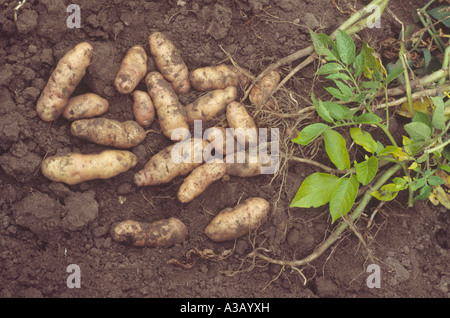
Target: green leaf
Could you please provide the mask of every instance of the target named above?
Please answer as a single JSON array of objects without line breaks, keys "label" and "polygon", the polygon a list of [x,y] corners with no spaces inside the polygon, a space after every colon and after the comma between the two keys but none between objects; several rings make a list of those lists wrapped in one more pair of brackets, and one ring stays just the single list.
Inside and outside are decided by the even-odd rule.
[{"label": "green leaf", "polygon": [[295,197],[291,202],[290,207],[299,207],[301,208],[318,207],[328,203],[330,200],[331,195],[339,183],[340,179],[335,176],[330,174],[317,172],[305,178],[298,191]]},{"label": "green leaf", "polygon": [[443,5],[445,6],[440,6],[432,9],[427,12],[431,15],[431,16],[437,20],[439,20],[443,19],[442,23],[447,27],[450,28],[450,12],[448,9],[448,5]]},{"label": "green leaf", "polygon": [[353,88],[352,88],[340,81],[336,80],[334,81],[336,85],[342,93],[345,96],[349,98],[353,97]]},{"label": "green leaf", "polygon": [[444,103],[442,97],[437,96],[435,97],[431,97],[431,99],[435,107],[433,112],[432,119],[432,126],[437,129],[441,130],[445,128],[445,116]]},{"label": "green leaf", "polygon": [[437,176],[430,176],[428,179],[428,184],[431,186],[437,186],[445,184],[445,181],[441,178]]},{"label": "green leaf", "polygon": [[350,134],[355,143],[361,146],[367,151],[373,153],[377,151],[378,146],[376,142],[373,138],[369,132],[363,131],[361,128],[353,127],[351,128],[350,129]]},{"label": "green leaf", "polygon": [[366,185],[371,182],[376,175],[378,171],[378,161],[377,157],[373,156],[371,156],[371,157],[364,161],[355,165],[356,173],[358,180],[361,184]]},{"label": "green leaf", "polygon": [[365,63],[365,55],[362,51],[361,53],[357,55],[353,63],[353,67],[354,73],[355,78],[356,78],[363,72]]},{"label": "green leaf", "polygon": [[404,68],[401,66],[394,69],[390,72],[389,73],[385,79],[385,83],[386,85],[388,84],[400,76],[404,72]]},{"label": "green leaf", "polygon": [[340,70],[345,70],[343,66],[341,64],[337,63],[325,63],[327,64],[323,64],[316,73],[316,75],[324,75],[336,73],[342,71]]},{"label": "green leaf", "polygon": [[432,123],[430,117],[425,113],[421,111],[415,111],[415,114],[412,120],[412,122],[419,122],[423,123],[429,127],[432,128]]},{"label": "green leaf", "polygon": [[394,184],[392,183],[391,183],[383,185],[380,189],[380,190],[370,192],[370,194],[376,198],[381,201],[390,201],[394,199],[397,195],[399,191],[398,187]]},{"label": "green leaf", "polygon": [[412,203],[413,203],[419,200],[425,200],[428,198],[432,191],[432,188],[428,185],[424,185],[426,186],[422,187],[419,193],[419,195],[414,198],[411,202]]},{"label": "green leaf", "polygon": [[318,114],[319,116],[327,122],[332,123],[334,123],[334,119],[331,116],[329,112],[321,100],[315,100],[313,94],[311,94],[311,98]]},{"label": "green leaf", "polygon": [[328,37],[328,35],[322,33],[318,34],[314,32],[311,30],[309,30],[311,38],[312,38],[313,44],[315,50],[318,55],[325,56],[328,61],[337,61],[338,59],[330,50],[328,47],[331,42],[332,44],[332,40]]},{"label": "green leaf", "polygon": [[337,120],[340,120],[345,119],[349,117],[351,113],[351,111],[347,106],[338,104],[330,101],[324,101],[323,104],[326,108],[331,116]]},{"label": "green leaf", "polygon": [[325,87],[325,91],[326,90],[334,97],[345,102],[347,102],[349,99],[349,97],[343,94],[339,89],[332,87]]},{"label": "green leaf", "polygon": [[354,174],[349,178],[342,178],[337,186],[331,195],[329,209],[330,207],[330,213],[332,217],[332,223],[336,220],[342,216],[347,214],[351,209],[355,201],[358,191],[359,187],[359,183],[356,176]]},{"label": "green leaf", "polygon": [[405,125],[404,126],[405,130],[414,141],[426,141],[430,139],[432,133],[432,129],[426,124],[421,122],[412,122]]},{"label": "green leaf", "polygon": [[351,81],[351,79],[349,75],[345,73],[334,73],[327,76],[326,77],[327,79],[334,80],[340,79],[341,80],[347,81]]},{"label": "green leaf", "polygon": [[346,65],[350,65],[354,61],[356,48],[352,38],[346,32],[342,30],[338,30],[338,32],[336,36],[336,42],[337,50],[341,59]]},{"label": "green leaf", "polygon": [[336,167],[340,170],[349,169],[350,167],[350,160],[348,152],[346,146],[346,142],[344,137],[339,133],[333,130],[329,129],[324,131],[323,134],[325,145],[325,149],[330,159]]},{"label": "green leaf", "polygon": [[420,188],[421,188],[426,185],[427,181],[426,182],[426,178],[419,178],[421,179],[417,179],[412,182],[411,187],[412,190],[415,191]]},{"label": "green leaf", "polygon": [[329,129],[328,125],[327,125],[323,123],[317,123],[306,126],[299,134],[298,137],[292,140],[295,143],[303,145],[307,145],[308,144],[314,140],[319,136],[321,135],[324,130]]},{"label": "green leaf", "polygon": [[374,114],[370,113],[365,113],[361,115],[353,118],[354,122],[360,124],[376,124],[381,122],[382,120],[380,117]]}]

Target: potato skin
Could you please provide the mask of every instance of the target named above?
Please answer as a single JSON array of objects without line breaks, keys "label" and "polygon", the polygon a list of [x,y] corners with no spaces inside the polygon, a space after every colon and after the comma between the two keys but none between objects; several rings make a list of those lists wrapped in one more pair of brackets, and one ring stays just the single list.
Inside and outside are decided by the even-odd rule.
[{"label": "potato skin", "polygon": [[160,220],[150,223],[145,223],[132,220],[127,220],[114,224],[110,231],[111,236],[113,240],[120,243],[124,243],[139,247],[170,247],[181,243],[186,239],[188,232],[186,226],[178,218],[170,217],[172,218]]},{"label": "potato skin", "polygon": [[84,154],[72,153],[52,156],[45,158],[41,164],[41,173],[47,178],[55,182],[62,182],[70,185],[74,185],[86,181],[97,179],[106,179],[111,178],[132,168],[137,164],[137,157],[132,153],[128,151],[118,150],[106,150],[98,154]]},{"label": "potato skin", "polygon": [[[249,95],[249,99],[252,104],[257,104],[261,103],[268,94],[274,89],[275,89],[280,82],[281,78],[280,74],[277,70],[273,70],[265,75],[251,90]],[[274,108],[274,104],[273,100],[267,100],[264,106],[265,107],[272,109]]]},{"label": "potato skin", "polygon": [[[234,136],[230,129],[225,128],[223,127],[216,126],[208,128],[204,131],[204,138],[209,141],[208,149],[214,149],[215,151],[214,157],[223,159],[227,155],[232,154],[236,151],[240,150],[243,147],[235,141]],[[227,143],[233,145],[227,147]]]},{"label": "potato skin", "polygon": [[189,75],[189,79],[192,87],[198,90],[203,91],[209,91],[217,89],[224,89],[229,86],[233,86],[237,88],[242,88],[246,86],[249,81],[249,77],[243,73],[237,68],[234,66],[223,64],[219,64],[221,65],[204,67],[193,70]]},{"label": "potato skin", "polygon": [[155,115],[155,109],[152,101],[150,97],[147,92],[137,90],[132,93],[133,101],[133,113],[136,120],[141,126],[145,128],[150,127],[154,119]]},{"label": "potato skin", "polygon": [[187,116],[185,108],[180,102],[170,83],[165,80],[159,72],[150,72],[145,78],[147,89],[155,107],[161,129],[165,136],[175,141],[179,141],[188,137],[184,134],[176,136],[172,136],[172,133],[178,129],[182,129],[188,132],[189,128],[187,121]]},{"label": "potato skin", "polygon": [[251,153],[247,151],[240,151],[225,157],[226,169],[226,174],[231,176],[246,177],[251,177],[260,175],[262,170],[262,164],[258,154]]},{"label": "potato skin", "polygon": [[226,171],[225,163],[221,162],[207,162],[194,169],[184,180],[184,181],[180,187],[177,196],[180,202],[185,203],[191,202],[193,199],[202,193],[214,182],[218,180],[224,176]]},{"label": "potato skin", "polygon": [[122,61],[120,68],[116,76],[114,84],[118,92],[122,94],[130,94],[144,77],[147,73],[147,62],[148,58],[146,53],[143,47],[139,45],[135,45],[129,49],[126,55]]},{"label": "potato skin", "polygon": [[136,122],[131,120],[123,122],[120,122],[116,120],[104,118],[95,118],[91,119],[82,119],[74,121],[71,125],[71,132],[73,136],[90,141],[91,142],[103,145],[126,149],[127,148],[131,148],[140,144],[145,139],[146,135],[145,130]]},{"label": "potato skin", "polygon": [[66,119],[71,121],[79,119],[89,118],[99,116],[103,114],[108,110],[109,106],[108,100],[96,94],[92,93],[87,93],[70,98],[67,105],[64,109],[62,115]]},{"label": "potato skin", "polygon": [[239,204],[234,208],[226,208],[217,214],[207,227],[205,229],[205,235],[214,242],[222,242],[236,239],[256,229],[267,220],[270,209],[270,203],[263,198],[257,197],[252,197]]},{"label": "potato skin", "polygon": [[93,49],[92,45],[86,42],[81,42],[63,56],[52,73],[37,102],[36,110],[40,118],[47,122],[55,121],[61,114],[71,95],[84,75],[91,59]]},{"label": "potato skin", "polygon": [[[203,158],[195,158],[193,157],[200,153],[203,157],[203,150],[208,143],[205,139],[193,138],[191,139],[187,139],[167,147],[151,157],[142,170],[135,174],[134,181],[137,186],[144,186],[164,184],[169,182],[179,176],[184,176],[203,163]],[[186,147],[185,149],[190,149],[190,158],[186,160],[188,162],[177,162],[173,160],[172,151],[175,152],[178,150],[183,151],[182,147]],[[184,155],[189,156],[189,152],[185,152]]]},{"label": "potato skin", "polygon": [[158,69],[166,80],[170,82],[175,92],[181,94],[187,93],[190,90],[189,73],[188,69],[183,60],[181,54],[170,40],[161,32],[154,32],[149,37],[150,50]]},{"label": "potato skin", "polygon": [[187,119],[188,123],[193,124],[194,120],[198,120],[207,121],[211,119],[217,114],[225,110],[227,105],[231,102],[235,100],[237,96],[237,90],[235,86],[230,86],[224,89],[219,89],[211,91],[200,97],[192,103],[186,106],[187,115]]},{"label": "potato skin", "polygon": [[257,139],[257,128],[255,123],[253,119],[246,109],[246,107],[241,102],[234,101],[227,105],[226,114],[227,120],[229,127],[234,129],[234,135],[241,144],[246,143],[251,142],[256,145]]}]

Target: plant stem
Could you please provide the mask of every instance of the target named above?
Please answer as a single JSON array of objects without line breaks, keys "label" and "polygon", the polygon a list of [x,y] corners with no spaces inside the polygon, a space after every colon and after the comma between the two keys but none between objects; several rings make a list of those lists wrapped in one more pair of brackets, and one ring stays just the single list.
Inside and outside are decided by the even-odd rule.
[{"label": "plant stem", "polygon": [[405,85],[406,89],[408,104],[410,109],[410,113],[412,117],[414,116],[415,112],[412,101],[411,94],[411,88],[409,78],[408,66],[404,47],[404,43],[402,41],[401,45],[400,54],[399,52],[401,62],[404,70]]},{"label": "plant stem", "polygon": [[[249,254],[248,256],[252,257],[256,256],[269,262],[285,266],[285,265],[294,267],[306,265],[321,256],[332,244],[336,242],[342,233],[346,230],[349,225],[345,220],[341,220],[339,225],[336,226],[326,240],[317,247],[313,253],[300,260],[293,260],[289,261],[277,260],[258,253],[256,251]],[[374,185],[367,190],[358,205],[353,212],[348,215],[349,222],[352,223],[360,216],[372,198],[370,192],[378,190],[402,167],[398,164],[391,167],[380,176]]]},{"label": "plant stem", "polygon": [[[443,58],[442,69],[447,69],[448,71],[450,64],[450,46],[448,46],[445,50]],[[439,86],[445,84],[445,76],[438,81]],[[449,78],[450,76],[450,71],[449,73]]]}]

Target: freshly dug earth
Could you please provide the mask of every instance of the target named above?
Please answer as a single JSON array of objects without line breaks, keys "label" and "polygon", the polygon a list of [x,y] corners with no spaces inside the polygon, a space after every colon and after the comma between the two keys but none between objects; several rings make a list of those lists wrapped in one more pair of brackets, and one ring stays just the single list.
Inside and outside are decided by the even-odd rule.
[{"label": "freshly dug earth", "polygon": [[[310,45],[308,28],[329,34],[349,16],[351,1],[338,1],[341,11],[328,0],[142,1],[95,1],[29,0],[18,12],[18,20],[14,22],[15,1],[1,1],[0,36],[0,297],[205,297],[209,298],[240,297],[290,298],[325,297],[449,297],[450,267],[450,213],[425,201],[417,203],[414,208],[407,208],[405,195],[401,196],[383,206],[367,230],[367,220],[376,204],[371,205],[358,225],[374,259],[350,230],[326,253],[301,271],[246,257],[255,249],[273,258],[284,260],[299,259],[311,253],[332,227],[327,209],[289,209],[289,205],[303,179],[317,169],[290,161],[282,176],[264,175],[249,178],[231,177],[217,181],[190,203],[181,204],[175,196],[184,178],[178,178],[167,184],[137,188],[133,182],[133,175],[142,168],[150,157],[172,143],[162,133],[157,119],[148,129],[146,139],[132,150],[139,162],[133,169],[108,180],[94,180],[71,186],[52,182],[42,175],[39,168],[42,160],[48,156],[72,152],[97,153],[108,148],[70,135],[70,122],[62,117],[51,123],[41,121],[36,112],[36,102],[57,62],[75,44],[86,41],[93,45],[92,61],[74,94],[95,93],[107,99],[110,105],[105,117],[120,121],[133,120],[132,97],[118,93],[114,87],[114,80],[124,56],[133,45],[142,45],[149,55],[148,36],[155,31],[163,32],[179,50],[189,70],[222,63],[231,64],[230,57],[240,66],[257,76],[268,64]],[[254,232],[231,242],[214,243],[204,235],[204,229],[219,211],[234,206],[248,197],[262,197],[277,206],[270,218]],[[184,243],[168,248],[142,248],[114,242],[109,233],[114,223],[129,219],[147,223],[172,217],[180,219],[187,227],[188,235]],[[314,76],[316,65],[309,65],[288,82],[286,89],[293,92],[299,108],[308,107],[311,88],[321,93],[322,84]],[[360,35],[378,51],[378,43],[390,38],[397,38],[401,27],[389,13],[384,13],[380,28],[363,31]],[[391,1],[390,8],[405,25],[411,24],[411,6],[424,6],[427,1]],[[81,11],[81,28],[67,28],[67,7],[70,3],[79,4]],[[70,263],[79,265],[81,272],[81,288],[68,288],[66,282]],[[369,264],[380,265],[381,288],[369,288],[366,281],[370,274],[366,270]],[[179,99],[186,106],[197,99],[202,93],[192,90]],[[148,58],[148,71],[156,70],[154,62]],[[280,69],[283,78],[289,72],[291,65]],[[223,113],[211,126],[226,121]],[[319,152],[315,159],[328,163]],[[137,89],[147,91],[142,81]],[[359,8],[366,2],[356,1]]]}]

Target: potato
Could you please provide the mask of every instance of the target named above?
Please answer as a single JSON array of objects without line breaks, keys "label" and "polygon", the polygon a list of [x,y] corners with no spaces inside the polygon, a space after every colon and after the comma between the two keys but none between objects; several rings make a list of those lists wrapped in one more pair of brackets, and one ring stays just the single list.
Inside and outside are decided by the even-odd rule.
[{"label": "potato", "polygon": [[135,45],[129,49],[126,55],[122,61],[120,68],[116,76],[114,84],[118,92],[122,94],[130,94],[144,77],[147,73],[147,61],[148,57],[143,47],[139,45]]},{"label": "potato", "polygon": [[237,90],[235,86],[230,86],[224,89],[219,89],[211,91],[200,97],[192,103],[186,106],[187,115],[187,119],[188,123],[192,124],[195,120],[199,120],[206,121],[211,119],[217,114],[225,110],[227,105],[231,102],[235,100],[237,96]]},{"label": "potato", "polygon": [[188,69],[185,64],[180,53],[169,39],[161,32],[154,32],[149,37],[150,50],[158,69],[166,80],[170,82],[175,92],[180,94],[186,93],[190,90],[189,73]]},{"label": "potato", "polygon": [[225,157],[226,169],[226,174],[231,176],[246,177],[251,177],[260,175],[262,170],[263,165],[260,159],[259,155],[251,151],[240,151]]},{"label": "potato", "polygon": [[[181,141],[187,137],[186,133],[189,129],[185,107],[181,105],[178,97],[169,82],[167,82],[159,72],[150,72],[145,78],[147,89],[155,107],[161,129],[165,136],[175,141]],[[180,130],[185,132],[180,134]]]},{"label": "potato", "polygon": [[256,229],[268,219],[270,208],[270,203],[263,198],[257,197],[252,197],[239,204],[234,208],[226,208],[217,214],[204,231],[208,238],[215,242],[222,242],[236,239]]},{"label": "potato", "polygon": [[152,101],[150,97],[147,92],[137,90],[132,93],[133,101],[133,113],[136,120],[141,126],[145,128],[150,127],[154,119],[155,115],[155,109]]},{"label": "potato", "polygon": [[[280,82],[281,78],[280,74],[277,70],[273,70],[267,74],[257,83],[255,85],[251,90],[249,94],[249,99],[252,104],[257,104],[261,103],[272,90],[275,89]],[[274,108],[274,101],[269,99],[265,103],[264,107],[272,109]]]},{"label": "potato", "polygon": [[108,100],[96,94],[92,93],[87,93],[70,98],[67,105],[64,109],[62,115],[66,119],[71,121],[79,119],[88,118],[99,116],[103,114],[108,110],[109,106]]},{"label": "potato", "polygon": [[191,72],[189,76],[189,79],[192,87],[198,90],[203,91],[209,91],[217,89],[224,89],[229,86],[233,86],[238,88],[242,88],[246,86],[249,81],[249,77],[237,68],[233,66],[222,64],[215,66],[210,66],[196,69]]},{"label": "potato", "polygon": [[82,119],[74,121],[71,125],[71,131],[72,135],[82,139],[84,139],[97,144],[115,147],[118,148],[131,148],[140,144],[146,138],[146,132],[137,122],[130,120],[124,122],[120,122],[116,120],[104,118],[94,118],[92,119]]},{"label": "potato", "polygon": [[224,176],[226,171],[226,167],[224,162],[216,162],[212,161],[203,164],[193,170],[184,180],[184,181],[180,187],[177,196],[180,202],[185,203],[190,202],[196,197],[205,191],[210,185]]},{"label": "potato", "polygon": [[227,120],[229,127],[234,129],[234,135],[237,140],[243,145],[250,142],[252,145],[256,145],[257,141],[257,128],[255,122],[242,103],[234,101],[227,105],[226,114]]},{"label": "potato", "polygon": [[145,223],[132,220],[127,220],[114,224],[110,231],[111,236],[114,241],[121,243],[125,243],[139,247],[170,247],[182,243],[186,238],[188,233],[186,225],[176,218],[172,217],[168,219],[159,220],[152,223]]},{"label": "potato", "polygon": [[137,164],[137,158],[132,152],[121,150],[106,150],[98,154],[84,154],[72,153],[61,155],[57,155],[45,158],[41,165],[41,173],[47,178],[55,182],[62,182],[70,185],[74,185],[85,181],[97,179],[106,179],[111,178],[132,168]]},{"label": "potato", "polygon": [[91,59],[93,49],[92,45],[86,42],[81,42],[63,56],[52,73],[37,102],[36,110],[40,118],[47,122],[54,121],[60,116],[68,102],[69,98],[84,75]]},{"label": "potato", "polygon": [[235,141],[234,136],[231,129],[229,129],[222,127],[215,126],[208,128],[204,131],[204,138],[210,142],[207,146],[208,150],[214,151],[214,155],[210,154],[216,158],[222,158],[228,154],[232,154],[236,151],[240,150],[243,147]]},{"label": "potato", "polygon": [[167,183],[179,176],[184,176],[203,163],[203,149],[209,143],[205,140],[197,138],[190,139],[187,139],[167,147],[156,154],[147,162],[142,170],[135,174],[134,181],[137,186],[157,185]]}]

